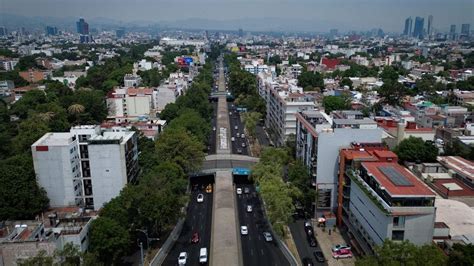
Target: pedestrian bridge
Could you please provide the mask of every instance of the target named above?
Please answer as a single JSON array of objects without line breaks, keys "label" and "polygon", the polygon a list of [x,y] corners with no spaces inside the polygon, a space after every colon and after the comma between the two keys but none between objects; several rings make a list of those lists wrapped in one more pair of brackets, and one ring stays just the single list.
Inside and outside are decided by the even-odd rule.
[{"label": "pedestrian bridge", "polygon": [[249,156],[232,154],[215,154],[206,156],[201,169],[201,173],[206,174],[213,173],[219,170],[230,170],[236,168],[246,168],[251,169],[253,165],[255,165],[259,160],[259,158]]}]

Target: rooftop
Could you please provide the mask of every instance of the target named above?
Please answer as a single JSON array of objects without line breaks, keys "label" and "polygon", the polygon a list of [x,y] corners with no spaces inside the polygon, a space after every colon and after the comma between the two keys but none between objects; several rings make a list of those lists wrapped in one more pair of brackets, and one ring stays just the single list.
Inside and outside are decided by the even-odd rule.
[{"label": "rooftop", "polygon": [[365,119],[333,119],[333,122],[336,124],[344,125],[351,124],[373,124],[373,125],[377,124],[375,121],[368,118],[363,118]]},{"label": "rooftop", "polygon": [[447,224],[450,229],[450,233],[452,237],[456,236],[473,234],[474,230],[474,223],[471,221],[474,221],[474,209],[470,207],[464,203],[456,200],[437,198],[435,202],[435,207],[437,208],[436,217],[436,222],[443,222]]},{"label": "rooftop", "polygon": [[38,146],[64,146],[69,145],[72,141],[72,136],[69,132],[65,133],[51,133],[51,132],[45,134],[32,145],[33,147]]},{"label": "rooftop", "polygon": [[426,185],[419,180],[410,172],[407,169],[395,162],[363,162],[362,165],[375,179],[382,189],[386,190],[392,197],[414,196],[425,197],[434,197],[435,195]]},{"label": "rooftop", "polygon": [[474,180],[474,163],[459,156],[438,156],[437,158],[438,162],[439,162],[446,167],[455,171],[459,174],[463,176],[472,180]]}]

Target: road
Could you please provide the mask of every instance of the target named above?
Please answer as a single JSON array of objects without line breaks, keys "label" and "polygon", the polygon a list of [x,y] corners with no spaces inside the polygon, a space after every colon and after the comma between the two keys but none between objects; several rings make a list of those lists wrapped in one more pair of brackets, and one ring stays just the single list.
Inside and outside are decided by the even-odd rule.
[{"label": "road", "polygon": [[317,246],[315,247],[311,247],[308,242],[306,233],[304,230],[304,219],[296,219],[293,223],[289,224],[289,227],[299,255],[301,259],[305,258],[305,257],[309,258],[313,261],[314,265],[327,265],[327,263],[322,263],[316,262],[313,252],[320,250],[320,245],[316,240]]},{"label": "road", "polygon": [[216,138],[217,128],[216,124],[217,110],[217,104],[216,102],[212,102],[213,110],[213,115],[211,119],[211,131],[209,136],[208,149],[208,154],[215,154],[216,152]]},{"label": "road", "polygon": [[[240,184],[235,187],[241,187],[243,191],[245,187],[250,188],[250,193],[246,194],[238,195],[237,202],[239,221],[239,226],[244,225],[248,226],[249,235],[241,235],[242,250],[243,256],[243,261],[245,266],[262,266],[267,265],[276,266],[289,264],[283,254],[274,241],[270,242],[266,242],[263,236],[263,232],[269,231],[269,225],[263,213],[261,202],[252,184]],[[252,213],[247,212],[247,205],[252,205]]]},{"label": "road", "polygon": [[228,103],[229,114],[229,118],[231,130],[231,135],[234,140],[232,143],[232,153],[235,154],[249,155],[248,148],[248,141],[245,135],[244,139],[241,137],[244,132],[244,125],[241,120],[240,113],[236,111],[233,103]]},{"label": "road", "polygon": [[[188,260],[186,265],[199,265],[199,252],[201,247],[207,247],[209,252],[210,248],[212,213],[212,209],[213,193],[205,193],[205,185],[211,182],[213,183],[213,176],[206,176],[204,177],[193,177],[191,183],[193,188],[191,192],[190,199],[184,224],[183,229],[178,239],[166,257],[163,265],[177,265],[177,260],[180,252],[188,252]],[[190,241],[194,232],[198,232],[200,239],[199,243],[193,244]],[[204,202],[198,203],[196,199],[198,194],[204,194]],[[198,184],[196,189],[193,184]]]}]

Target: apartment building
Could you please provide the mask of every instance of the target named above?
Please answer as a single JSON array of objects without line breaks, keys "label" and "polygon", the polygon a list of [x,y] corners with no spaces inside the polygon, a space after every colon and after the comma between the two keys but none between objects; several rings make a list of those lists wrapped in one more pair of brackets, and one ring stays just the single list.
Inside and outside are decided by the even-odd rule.
[{"label": "apartment building", "polygon": [[311,181],[318,191],[318,199],[316,203],[316,212],[330,211],[334,211],[337,205],[337,189],[338,157],[340,149],[349,145],[354,142],[381,142],[382,138],[382,130],[378,128],[374,121],[360,117],[358,112],[348,111],[337,112],[338,116],[344,118],[334,118],[334,112],[332,118],[320,111],[302,111],[295,115],[296,119],[296,155],[307,167],[312,179]]},{"label": "apartment building", "polygon": [[39,185],[45,189],[49,198],[51,207],[79,206],[89,209],[98,210],[108,201],[119,194],[121,190],[127,183],[135,182],[138,174],[138,155],[137,136],[134,131],[112,131],[102,132],[99,126],[86,125],[72,127],[69,133],[47,133],[32,145],[33,163]]},{"label": "apartment building", "polygon": [[436,212],[435,204],[435,194],[421,181],[407,169],[397,163],[398,158],[394,153],[386,149],[382,144],[370,143],[360,143],[340,150],[338,186],[338,201],[337,220],[340,227],[347,228],[349,237],[354,248],[363,254],[372,254],[375,246],[381,244],[386,239],[397,241],[407,240],[416,245],[430,244],[433,238]]},{"label": "apartment building", "polygon": [[126,122],[130,120],[136,120],[140,116],[148,116],[152,108],[153,100],[153,96],[154,90],[150,88],[140,87],[141,88],[127,87],[116,87],[107,94],[106,100],[109,112],[108,119],[110,120],[114,120],[119,123],[122,122]]},{"label": "apartment building", "polygon": [[124,77],[124,87],[137,87],[141,85],[142,81],[141,77],[139,75],[135,74],[126,74]]},{"label": "apartment building", "polygon": [[30,69],[27,71],[20,71],[19,74],[23,79],[31,83],[35,83],[43,80],[48,78],[52,76],[52,72],[50,71],[42,71]]},{"label": "apartment building", "polygon": [[[267,110],[265,124],[269,132],[271,139],[275,145],[280,146],[284,144],[289,135],[296,134],[296,119],[295,114],[301,111],[314,109],[316,105],[313,96],[308,94],[303,93],[303,88],[296,86],[296,81],[292,80],[288,82],[274,81],[270,79],[265,80],[259,81],[259,94],[265,99]],[[266,76],[264,75],[259,75],[259,78]]]}]

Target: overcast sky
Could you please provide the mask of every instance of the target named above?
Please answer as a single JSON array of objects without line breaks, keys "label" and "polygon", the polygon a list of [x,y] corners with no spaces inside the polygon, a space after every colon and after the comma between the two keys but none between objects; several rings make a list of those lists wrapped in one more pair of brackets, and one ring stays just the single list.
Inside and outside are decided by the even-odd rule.
[{"label": "overcast sky", "polygon": [[228,20],[250,18],[266,18],[304,19],[316,23],[320,22],[326,25],[345,26],[356,30],[380,27],[387,31],[402,31],[404,19],[409,16],[421,16],[427,18],[431,13],[434,17],[434,28],[445,30],[452,24],[470,23],[474,25],[474,0],[0,0],[0,12],[30,16],[75,17],[95,18],[101,17],[114,19],[125,22],[137,20],[162,21],[172,21],[193,18]]}]

